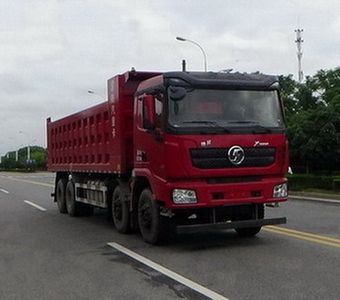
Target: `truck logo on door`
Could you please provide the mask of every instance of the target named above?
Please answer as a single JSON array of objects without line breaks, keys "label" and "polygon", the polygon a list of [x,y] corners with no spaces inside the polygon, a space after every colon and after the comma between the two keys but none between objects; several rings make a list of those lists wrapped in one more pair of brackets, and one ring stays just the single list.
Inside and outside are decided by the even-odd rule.
[{"label": "truck logo on door", "polygon": [[242,163],[245,158],[244,150],[239,146],[235,145],[236,146],[232,146],[228,151],[228,158],[231,163],[235,165],[239,165]]}]

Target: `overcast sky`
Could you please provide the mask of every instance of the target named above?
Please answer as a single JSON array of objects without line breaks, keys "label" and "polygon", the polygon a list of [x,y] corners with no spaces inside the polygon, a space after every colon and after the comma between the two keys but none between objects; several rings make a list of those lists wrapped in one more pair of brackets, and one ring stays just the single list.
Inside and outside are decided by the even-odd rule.
[{"label": "overcast sky", "polygon": [[[176,41],[175,37],[179,35],[199,42],[207,53],[208,69],[214,71],[231,68],[238,71],[247,72],[259,71],[272,74],[293,74],[296,79],[297,66],[294,28],[304,28],[303,64],[304,74],[314,74],[317,70],[337,67],[340,63],[340,1],[302,0],[222,0],[218,1],[170,0],[146,1],[84,0],[0,0],[0,155],[28,143],[45,146],[45,119],[50,116],[53,120],[103,101],[102,97],[106,97],[106,80],[133,67],[137,70],[156,71],[179,70],[182,58],[186,58],[188,70],[203,70],[203,60],[201,51],[192,44]],[[96,91],[97,95],[87,94],[88,89]]]}]

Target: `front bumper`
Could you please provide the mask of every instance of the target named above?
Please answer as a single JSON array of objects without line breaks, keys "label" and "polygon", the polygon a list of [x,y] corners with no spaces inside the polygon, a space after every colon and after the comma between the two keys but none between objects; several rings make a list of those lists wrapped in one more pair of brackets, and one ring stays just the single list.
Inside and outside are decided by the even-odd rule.
[{"label": "front bumper", "polygon": [[[163,202],[165,206],[170,209],[214,207],[232,205],[253,204],[282,202],[287,200],[287,197],[281,198],[273,198],[273,189],[276,185],[287,182],[286,177],[268,177],[253,181],[226,183],[211,183],[207,180],[201,179],[194,179],[192,180],[164,182],[165,181],[156,182],[154,191],[155,195],[155,198]],[[197,197],[197,203],[187,204],[174,204],[172,197],[172,191],[175,189],[183,189],[194,190]]]},{"label": "front bumper", "polygon": [[228,229],[243,228],[258,227],[266,225],[270,225],[285,224],[287,220],[286,220],[285,216],[281,218],[264,219],[248,220],[236,221],[207,224],[182,225],[176,226],[176,230],[178,234],[187,233],[206,232],[216,230],[223,230]]}]

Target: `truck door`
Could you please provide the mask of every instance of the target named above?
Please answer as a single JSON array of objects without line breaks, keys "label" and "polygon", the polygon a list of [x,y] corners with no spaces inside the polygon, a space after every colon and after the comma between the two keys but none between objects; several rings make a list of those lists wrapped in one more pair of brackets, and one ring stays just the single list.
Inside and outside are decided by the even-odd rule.
[{"label": "truck door", "polygon": [[163,103],[164,95],[160,92],[149,93],[137,97],[137,115],[135,135],[135,167],[146,169],[154,176],[165,178],[164,150],[163,133],[164,135],[163,116]]}]

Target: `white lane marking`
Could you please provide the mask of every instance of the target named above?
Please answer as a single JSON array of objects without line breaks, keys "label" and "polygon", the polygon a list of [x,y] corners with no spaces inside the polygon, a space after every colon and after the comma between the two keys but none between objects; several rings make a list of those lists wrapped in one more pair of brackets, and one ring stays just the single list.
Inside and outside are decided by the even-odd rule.
[{"label": "white lane marking", "polygon": [[3,177],[7,179],[15,181],[28,183],[42,186],[50,187],[54,187],[54,184],[52,184],[41,182],[29,180],[22,179],[11,177],[13,176],[0,176],[1,177]]},{"label": "white lane marking", "polygon": [[45,211],[48,210],[30,201],[26,200],[24,200],[24,202],[42,211]]},{"label": "white lane marking", "polygon": [[0,191],[6,194],[10,194],[9,193],[7,190],[0,188]]},{"label": "white lane marking", "polygon": [[227,300],[229,299],[213,291],[178,274],[152,261],[138,254],[119,244],[114,242],[109,242],[111,243],[107,243],[110,247],[114,248],[119,251],[146,265],[151,268],[184,285],[191,289],[196,291],[203,295],[215,300]]}]

